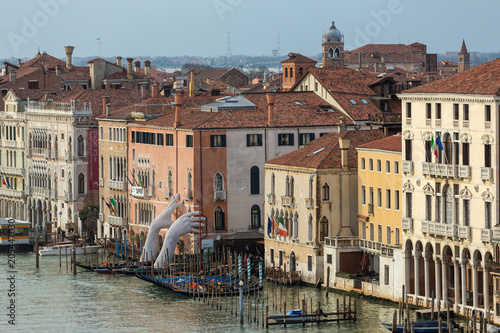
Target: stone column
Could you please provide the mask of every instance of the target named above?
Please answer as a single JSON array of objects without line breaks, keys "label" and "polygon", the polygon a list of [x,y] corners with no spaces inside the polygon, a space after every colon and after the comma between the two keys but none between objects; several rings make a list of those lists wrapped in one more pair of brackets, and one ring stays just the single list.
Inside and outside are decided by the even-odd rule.
[{"label": "stone column", "polygon": [[[410,283],[410,273],[411,273],[410,269],[411,261],[410,263],[411,257],[411,251],[405,249],[403,258],[405,265],[405,292],[408,293],[409,293]],[[405,296],[406,295],[402,295],[403,299]]]},{"label": "stone column", "polygon": [[420,296],[419,283],[419,259],[421,255],[421,251],[414,250],[414,273],[415,299],[415,303],[417,303],[417,296]]},{"label": "stone column", "polygon": [[458,305],[460,302],[460,294],[459,275],[459,264],[457,260],[453,260],[454,268],[454,282],[455,290],[454,307],[454,311],[458,313]]},{"label": "stone column", "polygon": [[485,317],[488,312],[488,316],[489,314],[489,294],[488,275],[488,269],[486,259],[483,263],[483,297],[484,301]]},{"label": "stone column", "polygon": [[442,300],[444,305],[442,306],[446,306],[446,302],[448,301],[448,272],[449,268],[448,263],[448,258],[443,256],[442,261]]},{"label": "stone column", "polygon": [[434,257],[435,263],[435,275],[436,301],[439,302],[441,298],[441,283],[440,285],[441,278],[439,260],[439,256],[435,255]]},{"label": "stone column", "polygon": [[466,292],[467,294],[466,285],[466,278],[467,280],[466,272],[466,268],[468,261],[468,259],[462,259],[461,264],[460,262],[461,270],[461,294],[462,298],[461,311],[463,315],[465,313],[466,299]]},{"label": "stone column", "polygon": [[424,264],[425,284],[425,304],[426,302],[426,305],[429,300],[430,296],[430,292],[429,273],[429,260],[430,254],[426,253],[425,252],[424,259]]},{"label": "stone column", "polygon": [[478,274],[477,270],[479,265],[479,261],[475,259],[473,261],[472,273],[473,291],[473,307],[476,308],[478,307]]}]

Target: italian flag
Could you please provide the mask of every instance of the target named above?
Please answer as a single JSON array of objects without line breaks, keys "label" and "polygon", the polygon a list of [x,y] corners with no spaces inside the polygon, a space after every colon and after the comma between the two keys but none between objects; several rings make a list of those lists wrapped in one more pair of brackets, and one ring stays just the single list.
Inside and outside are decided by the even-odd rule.
[{"label": "italian flag", "polygon": [[436,159],[438,158],[437,144],[436,143],[433,137],[431,139],[431,154],[435,155]]},{"label": "italian flag", "polygon": [[279,223],[277,233],[282,236],[286,236],[287,234],[287,230],[281,218],[279,218]]}]

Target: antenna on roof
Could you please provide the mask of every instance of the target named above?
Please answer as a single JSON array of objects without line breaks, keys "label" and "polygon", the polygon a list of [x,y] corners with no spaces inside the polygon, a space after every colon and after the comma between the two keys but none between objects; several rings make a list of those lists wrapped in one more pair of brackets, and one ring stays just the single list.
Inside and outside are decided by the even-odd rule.
[{"label": "antenna on roof", "polygon": [[102,56],[101,55],[101,42],[100,38],[97,38],[98,44],[98,57]]},{"label": "antenna on roof", "polygon": [[226,57],[229,57],[227,58],[231,57],[231,53],[230,38],[230,32],[228,32],[227,45],[227,52]]}]

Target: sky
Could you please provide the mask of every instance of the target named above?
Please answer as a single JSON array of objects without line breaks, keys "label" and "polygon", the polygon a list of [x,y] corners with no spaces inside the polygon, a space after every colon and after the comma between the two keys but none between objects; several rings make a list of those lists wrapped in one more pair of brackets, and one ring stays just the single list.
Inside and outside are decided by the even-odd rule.
[{"label": "sky", "polygon": [[500,7],[500,0],[483,0],[475,2],[460,0],[312,0],[308,1],[288,0],[187,0],[180,1],[160,0],[2,0],[2,27],[0,58],[32,58],[39,49],[59,58],[65,58],[64,45],[75,45],[74,57],[99,55],[104,57],[121,56],[125,57],[146,56],[192,56],[215,57],[227,55],[229,31],[230,35],[230,50],[233,55],[272,55],[272,50],[277,48],[279,33],[281,56],[291,52],[298,52],[307,55],[315,55],[321,53],[321,36],[334,20],[336,26],[344,35],[345,49],[350,50],[368,43],[408,43],[419,42],[427,45],[428,53],[459,51],[464,38],[469,51],[490,52],[499,52],[500,37],[497,18]]}]

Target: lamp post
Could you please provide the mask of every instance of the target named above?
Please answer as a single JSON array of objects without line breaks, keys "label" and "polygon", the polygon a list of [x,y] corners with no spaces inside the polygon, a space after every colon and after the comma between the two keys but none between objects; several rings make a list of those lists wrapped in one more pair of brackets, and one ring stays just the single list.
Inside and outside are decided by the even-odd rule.
[{"label": "lamp post", "polygon": [[243,287],[244,283],[240,276],[239,286],[240,286],[239,294],[240,298],[240,324],[244,325],[244,314],[243,316],[244,311],[243,306]]}]

